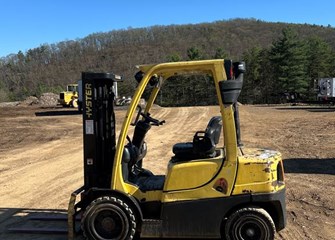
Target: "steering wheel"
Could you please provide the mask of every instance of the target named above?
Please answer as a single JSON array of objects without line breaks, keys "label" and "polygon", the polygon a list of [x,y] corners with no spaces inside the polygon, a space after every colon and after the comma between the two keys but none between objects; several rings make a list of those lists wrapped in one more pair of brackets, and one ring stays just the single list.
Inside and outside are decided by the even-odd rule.
[{"label": "steering wheel", "polygon": [[157,119],[151,117],[150,114],[151,113],[141,113],[143,112],[140,113],[142,117],[143,117],[145,122],[151,125],[155,126],[159,126],[164,124],[165,122],[165,120],[161,121]]}]

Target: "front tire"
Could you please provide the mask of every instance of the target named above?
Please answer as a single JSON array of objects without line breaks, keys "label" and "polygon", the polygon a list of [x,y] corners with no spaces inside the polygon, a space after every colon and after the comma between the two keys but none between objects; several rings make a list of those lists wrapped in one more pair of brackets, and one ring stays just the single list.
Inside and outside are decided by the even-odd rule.
[{"label": "front tire", "polygon": [[124,201],[117,197],[104,196],[96,199],[87,207],[82,218],[81,225],[85,238],[91,240],[120,240],[133,239],[135,234],[136,228],[136,222],[135,215],[132,210]]},{"label": "front tire", "polygon": [[238,210],[228,217],[227,221],[225,225],[225,239],[230,240],[273,240],[275,235],[275,225],[270,215],[264,209],[260,208],[248,207],[250,208],[243,208]]},{"label": "front tire", "polygon": [[78,99],[73,99],[71,102],[71,106],[74,108],[78,108]]}]

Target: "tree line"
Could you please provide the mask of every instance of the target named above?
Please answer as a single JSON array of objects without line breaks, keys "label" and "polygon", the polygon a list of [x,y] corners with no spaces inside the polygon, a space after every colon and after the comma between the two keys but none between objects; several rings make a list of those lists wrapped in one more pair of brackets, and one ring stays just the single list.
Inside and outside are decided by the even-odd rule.
[{"label": "tree line", "polygon": [[246,61],[248,68],[242,96],[242,101],[249,103],[277,103],[288,99],[292,101],[311,100],[316,100],[317,92],[317,82],[319,78],[335,76],[335,55],[334,48],[323,39],[317,36],[300,39],[297,34],[292,28],[288,27],[283,29],[282,34],[269,48],[262,48],[254,47],[243,54],[243,59]]},{"label": "tree line", "polygon": [[[43,44],[39,47],[0,58],[0,101],[21,100],[30,95],[38,96],[45,92],[60,92],[67,84],[78,81],[82,71],[105,71],[123,75],[126,80],[119,85],[119,94],[131,97],[136,86],[136,82],[133,77],[136,71],[135,65],[174,61],[219,58],[230,58],[236,60],[245,60],[247,67],[243,91],[240,100],[245,103],[278,103],[284,94],[291,93],[303,99],[310,99],[316,96],[314,89],[314,81],[321,77],[329,77],[334,76],[335,62],[335,29],[329,26],[321,26],[301,24],[270,23],[252,19],[236,19],[227,21],[219,21],[211,23],[147,27],[135,29],[131,28],[103,33],[94,33],[84,38],[51,44]],[[209,76],[200,81],[200,76],[187,77],[166,85],[158,99],[162,105],[173,105],[177,103],[181,105],[206,105],[215,103],[209,93],[213,88]]]}]

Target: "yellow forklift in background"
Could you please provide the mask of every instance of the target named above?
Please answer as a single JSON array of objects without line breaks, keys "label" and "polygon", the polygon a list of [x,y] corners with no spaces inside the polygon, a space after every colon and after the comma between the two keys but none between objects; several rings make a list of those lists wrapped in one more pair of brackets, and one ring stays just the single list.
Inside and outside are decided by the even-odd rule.
[{"label": "yellow forklift in background", "polygon": [[69,107],[78,108],[78,84],[68,84],[66,88],[66,91],[64,91],[59,94],[59,98],[58,102],[64,107]]},{"label": "yellow forklift in background", "polygon": [[[182,238],[197,239],[218,238],[231,240],[248,239],[266,240],[274,239],[275,232],[284,228],[286,224],[284,171],[280,152],[276,151],[243,147],[240,141],[240,131],[237,100],[242,88],[245,66],[243,62],[219,59],[211,60],[165,63],[139,66],[139,72],[134,76],[139,84],[128,109],[116,143],[115,128],[113,82],[121,80],[112,73],[82,73],[84,153],[84,185],[72,193],[68,209],[68,235],[71,240],[79,232],[76,223],[76,216],[81,216],[81,231],[87,239],[99,239]],[[164,127],[165,121],[156,119],[149,113],[164,81],[170,81],[171,77],[183,74],[202,74],[212,76],[215,86],[220,109],[216,116],[211,117],[206,130],[195,133],[192,143],[176,143],[173,147],[174,156],[161,156],[162,159],[170,158],[165,175],[155,175],[148,169],[144,169],[142,164],[151,146],[147,146],[145,137],[149,130],[154,134],[155,128]],[[150,89],[151,93],[144,108],[140,108],[139,103],[145,89]],[[219,134],[223,134],[224,143],[218,147]],[[134,128],[133,134],[129,137],[130,128]]]}]

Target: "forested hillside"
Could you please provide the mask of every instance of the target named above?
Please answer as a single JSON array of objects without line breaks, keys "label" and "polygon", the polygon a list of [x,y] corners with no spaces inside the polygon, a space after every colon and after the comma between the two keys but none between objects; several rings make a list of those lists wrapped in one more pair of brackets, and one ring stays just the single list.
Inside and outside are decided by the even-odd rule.
[{"label": "forested hillside", "polygon": [[[117,73],[125,76],[125,82],[119,85],[119,91],[121,95],[131,96],[136,83],[133,76],[136,72],[135,65],[171,61],[219,58],[230,58],[234,60],[244,60],[248,66],[241,101],[248,103],[267,103],[278,102],[281,95],[288,92],[294,93],[305,99],[315,98],[314,87],[314,80],[320,77],[335,76],[335,29],[329,26],[321,26],[301,24],[270,23],[252,19],[235,19],[227,21],[189,25],[154,26],[145,28],[112,31],[104,33],[94,33],[84,38],[49,44],[43,44],[39,47],[0,58],[0,101],[19,100],[31,95],[38,96],[44,92],[59,92],[68,83],[76,82],[80,77],[81,71],[107,71]],[[165,105],[171,105],[176,94],[174,86],[168,86],[165,92]],[[203,94],[203,99],[198,100],[202,105],[211,103],[208,95]],[[179,99],[180,105],[191,105],[195,102],[188,99]],[[178,90],[188,87],[178,83]],[[189,79],[196,85],[200,81]],[[200,92],[203,86],[195,86]],[[185,80],[181,78],[180,83]]]}]

